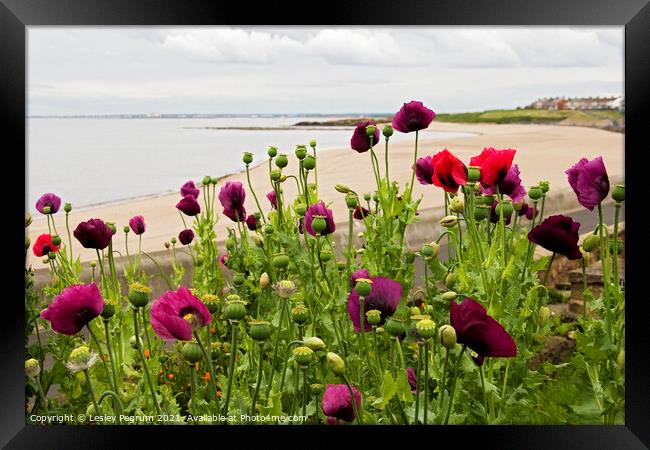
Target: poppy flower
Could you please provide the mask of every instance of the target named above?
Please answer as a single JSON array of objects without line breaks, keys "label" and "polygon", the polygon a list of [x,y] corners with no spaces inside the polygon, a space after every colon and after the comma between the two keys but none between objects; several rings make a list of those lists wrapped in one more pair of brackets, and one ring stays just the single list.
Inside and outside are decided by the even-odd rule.
[{"label": "poppy flower", "polygon": [[101,314],[104,308],[105,303],[96,284],[85,284],[73,285],[66,288],[60,293],[46,309],[42,311],[40,317],[50,322],[53,330],[59,333],[71,336],[76,334],[93,319]]},{"label": "poppy flower", "polygon": [[275,191],[270,191],[270,192],[266,194],[266,197],[270,202],[273,208],[277,209],[277,197]]},{"label": "poppy flower", "polygon": [[528,239],[532,242],[552,252],[566,256],[569,259],[573,260],[582,258],[582,254],[578,246],[579,237],[578,232],[581,224],[573,221],[572,218],[562,215],[554,215],[548,217],[528,233]]},{"label": "poppy flower", "polygon": [[189,245],[193,240],[195,236],[193,230],[191,229],[185,229],[180,232],[178,236],[179,240],[182,245]]},{"label": "poppy flower", "polygon": [[197,298],[185,287],[181,287],[176,291],[168,291],[156,300],[151,309],[151,324],[153,329],[162,339],[169,340],[175,339],[186,341],[192,339],[193,331],[207,325],[211,322],[211,315],[205,304]]},{"label": "poppy flower", "polygon": [[227,268],[226,262],[227,264],[227,259],[229,258],[229,254],[227,253],[225,253],[221,255],[219,259],[221,265],[225,268]]},{"label": "poppy flower", "polygon": [[131,229],[136,235],[140,235],[144,233],[146,229],[146,227],[143,216],[139,215],[136,215],[129,220],[129,225]]},{"label": "poppy flower", "polygon": [[579,203],[587,209],[592,210],[603,200],[607,197],[610,187],[609,181],[602,157],[598,157],[590,161],[585,158],[583,158],[565,172],[568,176],[569,183],[577,196]]},{"label": "poppy flower", "polygon": [[433,184],[432,178],[434,173],[434,168],[431,156],[428,156],[417,159],[415,167],[416,176],[421,185],[428,185]]},{"label": "poppy flower", "polygon": [[407,378],[409,384],[412,390],[412,393],[416,393],[417,387],[417,379],[416,374],[414,369],[410,367],[409,366],[406,370]]},{"label": "poppy flower", "polygon": [[74,237],[79,241],[84,248],[88,248],[100,250],[107,248],[113,236],[113,232],[109,226],[102,220],[93,218],[79,224],[73,232]]},{"label": "poppy flower", "polygon": [[198,199],[200,192],[200,191],[195,185],[194,181],[190,180],[183,184],[180,189],[181,196],[185,197],[186,196],[190,195],[194,197],[196,199]]},{"label": "poppy flower", "polygon": [[59,209],[61,204],[61,198],[53,193],[45,193],[38,199],[35,206],[37,210],[43,214],[45,214],[45,207],[50,207],[49,213],[52,214],[56,213]]},{"label": "poppy flower", "polygon": [[[375,122],[371,120],[363,122],[358,122],[351,138],[350,143],[352,149],[360,153],[367,152],[370,148],[370,139],[367,134],[366,127],[370,125],[375,125]],[[380,134],[378,128],[376,127],[373,137],[372,144],[373,148],[379,141]]]},{"label": "poppy flower", "polygon": [[[328,418],[328,423],[336,423],[340,421],[351,423],[355,420],[354,407],[352,403],[352,399],[349,391],[347,385],[343,384],[327,384],[323,394],[322,403],[322,411]],[[351,388],[355,398],[357,412],[361,407],[361,393],[356,387],[352,386]]]},{"label": "poppy flower", "polygon": [[230,218],[234,222],[244,221],[246,218],[246,211],[244,205],[246,194],[241,182],[227,182],[221,189],[218,197],[220,202],[223,207],[223,214]]},{"label": "poppy flower", "polygon": [[254,231],[258,228],[258,224],[257,220],[253,214],[247,216],[245,221],[249,230]]},{"label": "poppy flower", "polygon": [[357,206],[354,211],[353,214],[353,218],[357,220],[362,220],[366,218],[370,213],[371,212],[367,209],[363,207]]},{"label": "poppy flower", "polygon": [[32,249],[35,256],[40,257],[47,256],[51,252],[55,253],[59,251],[60,246],[54,245],[52,241],[52,236],[49,234],[41,234],[37,239],[34,244]]},{"label": "poppy flower", "polygon": [[459,187],[466,184],[467,180],[467,168],[459,159],[446,149],[445,149],[433,156],[431,162],[433,169],[432,181],[434,185],[441,187],[448,192],[457,192]]},{"label": "poppy flower", "polygon": [[[532,220],[533,218],[533,207],[526,203],[521,207],[520,214],[521,215],[525,215],[528,220]],[[535,208],[534,213],[535,217],[539,216],[540,210],[537,208]],[[523,214],[522,213],[523,210]]]},{"label": "poppy flower", "polygon": [[356,283],[356,279],[362,278],[369,279],[370,277],[369,271],[366,269],[360,269],[354,272],[353,272],[351,276],[351,280],[352,284]]},{"label": "poppy flower", "polygon": [[482,366],[485,357],[515,357],[517,352],[516,345],[513,339],[497,321],[488,315],[486,309],[480,304],[474,300],[466,297],[459,305],[455,300],[450,303],[450,324],[455,329],[458,343],[466,345],[479,355],[473,359],[477,365]]},{"label": "poppy flower", "polygon": [[[401,300],[403,289],[400,283],[388,278],[380,277],[370,277],[372,284],[372,290],[370,294],[364,298],[364,312],[374,309],[379,310],[381,314],[380,324],[383,324],[388,317],[394,314]],[[348,299],[348,312],[356,333],[361,331],[360,304],[360,298],[354,287],[350,293]],[[368,322],[366,317],[364,317],[364,325],[365,331],[371,331],[372,327]]]},{"label": "poppy flower", "polygon": [[424,106],[422,102],[418,101],[412,101],[408,103],[404,103],[402,107],[393,118],[392,123],[392,127],[396,130],[405,133],[426,129],[436,116],[435,112]]},{"label": "poppy flower", "polygon": [[516,150],[512,149],[497,150],[491,147],[483,150],[481,154],[470,159],[470,166],[480,167],[480,182],[484,188],[495,186],[503,181],[506,177],[512,165]]},{"label": "poppy flower", "polygon": [[[507,175],[502,181],[498,183],[498,189],[501,194],[506,195],[511,198],[513,203],[517,203],[524,199],[527,193],[526,189],[523,186],[520,177],[520,172],[517,164],[513,164],[508,171]],[[496,186],[489,186],[485,187],[481,186],[482,193],[488,195],[492,195],[496,194]]]},{"label": "poppy flower", "polygon": [[326,223],[326,228],[319,233],[322,236],[333,233],[335,230],[335,224],[331,210],[326,208],[325,204],[321,201],[311,205],[307,210],[304,217],[305,221],[305,228],[310,235],[317,236],[312,227],[314,216],[324,216]]}]

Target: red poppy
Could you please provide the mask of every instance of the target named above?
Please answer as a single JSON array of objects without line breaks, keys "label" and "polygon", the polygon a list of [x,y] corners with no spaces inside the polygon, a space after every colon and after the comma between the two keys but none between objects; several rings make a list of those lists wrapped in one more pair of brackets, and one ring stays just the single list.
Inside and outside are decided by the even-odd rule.
[{"label": "red poppy", "polygon": [[480,167],[481,175],[480,179],[481,183],[485,188],[496,185],[504,180],[508,173],[512,164],[516,150],[512,149],[497,150],[491,147],[483,150],[480,155],[471,158],[470,162],[470,166]]},{"label": "red poppy", "polygon": [[61,246],[54,245],[52,241],[52,236],[49,234],[41,234],[37,239],[33,246],[33,251],[34,255],[38,257],[47,256],[51,252],[57,253],[60,247]]},{"label": "red poppy", "polygon": [[457,192],[459,187],[466,184],[467,180],[467,168],[462,162],[446,149],[445,149],[433,156],[431,162],[433,169],[432,181],[434,185],[441,187],[448,192]]}]

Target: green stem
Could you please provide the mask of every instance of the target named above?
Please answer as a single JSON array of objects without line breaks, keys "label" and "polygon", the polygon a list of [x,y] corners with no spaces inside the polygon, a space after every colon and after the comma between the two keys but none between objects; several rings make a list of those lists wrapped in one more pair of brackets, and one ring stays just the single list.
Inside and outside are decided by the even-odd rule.
[{"label": "green stem", "polygon": [[383,373],[383,367],[380,356],[377,337],[376,330],[376,326],[373,326],[372,329],[374,344],[375,352],[378,365],[378,366],[380,370],[380,374]]},{"label": "green stem", "polygon": [[548,265],[546,269],[544,278],[542,284],[542,286],[546,286],[547,279],[550,272],[551,266],[553,262],[556,255],[555,251],[552,255]]},{"label": "green stem", "polygon": [[618,293],[619,290],[619,284],[618,261],[618,230],[619,218],[621,206],[621,202],[616,202],[615,205],[614,235],[613,246],[612,262],[613,266],[612,274],[615,288]]},{"label": "green stem", "polygon": [[262,376],[263,362],[263,352],[264,342],[258,342],[259,353],[258,370],[257,376],[256,385],[253,396],[251,406],[251,415],[255,414],[256,410],[255,406],[261,383]]},{"label": "green stem", "polygon": [[259,212],[263,220],[264,224],[266,224],[266,219],[263,213],[257,197],[255,191],[254,191],[251,183],[250,176],[249,166],[250,165],[246,164],[246,173],[249,190],[250,190],[253,196]]},{"label": "green stem", "polygon": [[415,176],[418,151],[418,143],[419,131],[416,130],[415,140],[414,157],[412,171],[412,176],[409,188],[409,197],[408,195],[409,200],[411,199]]},{"label": "green stem", "polygon": [[229,364],[229,373],[227,385],[226,397],[223,411],[223,415],[226,416],[228,415],[228,410],[231,393],[232,383],[234,376],[235,364],[237,348],[237,341],[239,325],[239,321],[231,321],[232,333],[232,337],[230,351],[231,352]]},{"label": "green stem", "polygon": [[428,373],[429,372],[428,367],[429,358],[428,351],[429,344],[426,341],[424,344],[424,374],[423,378],[425,391],[424,406],[424,425],[427,425],[428,407],[429,392]]},{"label": "green stem", "polygon": [[284,311],[286,307],[287,299],[281,299],[281,308],[279,325],[276,333],[274,346],[274,350],[270,375],[269,380],[267,384],[266,393],[265,397],[268,398],[272,385],[273,377],[276,369],[277,361],[277,355],[279,347],[280,335],[282,331],[283,324],[285,313]]},{"label": "green stem", "polygon": [[440,392],[439,399],[439,412],[442,412],[444,394],[445,390],[446,383],[446,379],[448,364],[449,352],[449,348],[445,346],[445,357],[444,361],[442,379]]},{"label": "green stem", "polygon": [[488,408],[487,395],[485,387],[485,383],[483,370],[483,366],[480,366],[479,371],[482,386],[483,394],[484,407],[485,417],[485,424],[489,424],[489,413]]},{"label": "green stem", "polygon": [[306,410],[308,401],[308,367],[304,367],[302,368],[303,374],[303,395],[302,414],[303,418],[307,416]]},{"label": "green stem", "polygon": [[351,385],[349,381],[345,375],[342,376],[342,377],[348,389],[350,395],[351,401],[355,416],[356,416],[358,424],[363,425],[363,421],[361,416],[357,408],[356,403],[356,398],[352,389]]},{"label": "green stem", "polygon": [[91,398],[92,402],[94,406],[96,415],[102,415],[101,410],[97,401],[94,391],[91,378],[88,369],[84,369],[84,372],[87,383],[89,394]]},{"label": "green stem", "polygon": [[450,394],[450,398],[448,407],[444,422],[444,425],[447,425],[450,417],[451,411],[453,407],[453,403],[455,392],[455,388],[458,376],[457,377],[458,368],[462,356],[466,349],[466,345],[464,345],[461,350],[457,358],[455,365],[454,365],[452,385]]},{"label": "green stem", "polygon": [[117,393],[118,385],[118,378],[112,348],[110,331],[109,330],[109,319],[103,319],[106,338],[107,349],[109,356],[112,375],[112,381],[113,388]]},{"label": "green stem", "polygon": [[418,352],[417,359],[416,382],[416,391],[415,396],[416,394],[415,405],[415,419],[414,423],[415,425],[419,424],[419,404],[420,392],[421,376],[422,354],[422,341],[418,339]]},{"label": "green stem", "polygon": [[388,137],[385,137],[385,168],[386,176],[387,186],[390,186],[389,173],[388,153],[388,149],[389,139]]},{"label": "green stem", "polygon": [[70,250],[70,261],[74,260],[73,259],[73,253],[72,246],[71,235],[69,225],[69,213],[66,212],[65,216],[66,218],[66,226],[69,244]]},{"label": "green stem", "polygon": [[352,245],[353,223],[353,209],[350,208],[349,211],[348,234],[348,246],[347,244],[348,249],[346,259],[346,275],[347,273],[346,283],[348,286],[348,290],[352,290],[351,271],[351,267]]},{"label": "green stem", "polygon": [[98,404],[101,404],[104,399],[109,396],[113,397],[114,403],[117,407],[117,413],[118,411],[117,419],[119,424],[122,424],[120,417],[123,413],[124,408],[121,400],[119,396],[116,392],[109,390],[105,390],[100,396],[98,400]]},{"label": "green stem", "polygon": [[203,345],[199,337],[199,333],[195,331],[193,334],[202,352],[207,363],[210,376],[210,383],[213,393],[214,398],[217,403],[217,410],[219,407],[219,400],[215,380],[215,374],[212,362],[211,354],[209,354]]},{"label": "green stem", "polygon": [[191,383],[191,395],[192,411],[195,411],[195,406],[196,402],[195,402],[196,380],[196,369],[194,364],[191,363],[187,366],[189,367]]},{"label": "green stem", "polygon": [[142,366],[144,370],[145,378],[147,384],[149,388],[152,398],[155,407],[158,415],[162,415],[162,411],[159,404],[154,387],[153,386],[149,372],[147,362],[143,350],[139,332],[139,327],[138,312],[137,308],[133,308],[133,317],[134,329],[136,340],[136,344],[139,355],[142,362]]}]

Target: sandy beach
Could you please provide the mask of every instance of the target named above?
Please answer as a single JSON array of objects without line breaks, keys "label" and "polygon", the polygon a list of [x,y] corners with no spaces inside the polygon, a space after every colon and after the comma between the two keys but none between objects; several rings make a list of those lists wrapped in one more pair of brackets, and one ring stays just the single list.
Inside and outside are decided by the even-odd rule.
[{"label": "sandy beach", "polygon": [[[446,147],[467,164],[470,157],[479,153],[485,147],[517,149],[515,162],[520,168],[525,186],[547,179],[551,186],[550,196],[570,189],[564,171],[582,157],[591,158],[602,155],[612,184],[624,180],[624,134],[590,128],[544,125],[506,125],[437,123],[433,122],[429,130],[473,133],[471,137],[454,138],[432,142],[421,137],[418,156],[432,155]],[[164,250],[164,244],[184,228],[175,206],[181,195],[174,193],[157,197],[103,205],[81,210],[73,210],[70,216],[71,232],[80,221],[95,218],[115,222],[118,227],[114,248],[122,252],[124,248],[124,235],[122,228],[132,216],[139,214],[144,216],[148,228],[142,238],[142,250],[149,252]],[[337,224],[347,223],[347,211],[343,195],[335,191],[334,186],[338,183],[344,184],[361,194],[372,191],[375,185],[370,162],[370,153],[359,154],[349,149],[348,142],[341,142],[341,148],[318,153],[318,177],[321,199],[331,206]],[[390,179],[399,181],[402,186],[410,180],[413,160],[413,141],[389,146]],[[252,185],[265,212],[271,208],[265,196],[271,189],[268,177],[268,164],[254,161],[257,166],[251,171]],[[442,189],[432,186],[423,186],[416,182],[413,194],[424,197],[419,208],[424,212],[443,205]],[[247,190],[246,207],[248,214],[257,210],[255,202],[246,185],[245,171],[225,177],[217,186],[217,192],[226,181],[241,181]],[[49,232],[44,216],[37,215],[28,229],[32,243],[38,235]],[[73,237],[74,255],[81,255],[82,262],[96,258],[94,250],[83,249]],[[220,242],[226,235],[226,228],[235,224],[221,214],[216,229]],[[289,165],[283,173],[296,174],[297,161],[293,155],[293,148],[281,148],[280,152],[289,154]],[[285,198],[294,199],[297,186],[292,178],[284,183]],[[62,209],[55,217],[57,229],[66,244],[64,215]],[[375,148],[383,171],[383,142]],[[132,232],[128,238],[131,252],[138,248]],[[337,232],[346,233],[345,227],[339,226]],[[232,158],[241,159],[241,154],[233,154]],[[42,265],[36,261],[35,269]]]}]

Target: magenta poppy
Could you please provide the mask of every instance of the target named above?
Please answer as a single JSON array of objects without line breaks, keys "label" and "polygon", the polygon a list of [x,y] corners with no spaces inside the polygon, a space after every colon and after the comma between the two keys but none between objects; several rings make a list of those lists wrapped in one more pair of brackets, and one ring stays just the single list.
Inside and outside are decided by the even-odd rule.
[{"label": "magenta poppy", "polygon": [[207,325],[211,322],[211,315],[205,304],[197,298],[185,287],[181,287],[176,291],[168,291],[156,300],[151,309],[151,324],[155,332],[162,338],[166,340],[179,339],[177,340],[187,341],[192,339],[192,335],[195,330]]},{"label": "magenta poppy", "polygon": [[277,209],[277,199],[276,192],[274,191],[270,191],[270,192],[266,194],[266,197],[270,202],[273,208]]},{"label": "magenta poppy", "polygon": [[354,209],[353,216],[353,218],[357,220],[362,220],[366,218],[370,213],[370,211],[364,207],[358,206]]},{"label": "magenta poppy", "polygon": [[[527,209],[525,213],[526,217],[528,220],[532,220],[533,218],[533,207],[528,205],[526,205],[527,207]],[[539,215],[540,211],[538,208],[535,208],[534,211],[534,216],[536,217]]]},{"label": "magenta poppy", "polygon": [[478,366],[482,365],[485,357],[516,357],[517,349],[514,340],[498,322],[487,314],[486,308],[474,300],[466,297],[459,305],[454,300],[450,304],[450,324],[455,329],[458,343],[466,345],[479,355],[473,359]]},{"label": "magenta poppy", "polygon": [[186,195],[177,203],[176,208],[180,210],[180,211],[188,216],[194,216],[198,215],[201,211],[200,206],[196,198],[192,195]]},{"label": "magenta poppy", "polygon": [[465,165],[446,148],[433,156],[431,162],[433,169],[432,181],[434,185],[441,187],[448,192],[458,192],[459,186],[467,184],[467,169]]},{"label": "magenta poppy", "polygon": [[480,167],[480,182],[484,188],[494,186],[502,182],[506,177],[512,165],[516,150],[512,149],[497,150],[490,147],[483,150],[481,154],[470,159],[470,166]]},{"label": "magenta poppy", "polygon": [[409,366],[406,370],[407,378],[409,384],[412,390],[412,393],[416,393],[417,387],[417,379],[416,374],[414,369],[410,367]]},{"label": "magenta poppy", "polygon": [[[349,391],[347,385],[343,384],[327,384],[322,397],[322,411],[328,418],[328,423],[338,423],[339,420],[345,422],[350,423],[355,420],[354,407],[352,403],[352,399]],[[361,393],[356,387],[352,386],[352,391],[354,395],[357,412],[360,408],[361,404]],[[336,420],[331,421],[332,418]]]},{"label": "magenta poppy", "polygon": [[433,184],[432,178],[434,173],[433,161],[431,156],[428,156],[417,159],[415,167],[416,176],[421,185],[429,185]]},{"label": "magenta poppy", "polygon": [[225,253],[220,256],[219,261],[222,266],[222,267],[227,268],[227,261],[229,257],[229,253]]},{"label": "magenta poppy", "polygon": [[140,215],[136,215],[129,220],[129,225],[134,234],[139,235],[143,234],[145,232],[146,228],[145,222],[143,216]]},{"label": "magenta poppy", "polygon": [[191,229],[184,229],[179,233],[178,238],[181,244],[184,245],[189,245],[193,240],[195,236],[193,230]]},{"label": "magenta poppy", "polygon": [[37,210],[43,214],[45,214],[44,208],[49,207],[50,209],[49,214],[55,214],[59,210],[61,203],[61,198],[53,193],[45,193],[38,199],[35,206]]},{"label": "magenta poppy", "polygon": [[305,228],[310,235],[317,236],[312,227],[312,222],[315,216],[321,216],[325,218],[326,223],[326,227],[320,234],[321,236],[333,233],[335,230],[335,224],[331,210],[326,208],[325,204],[321,201],[311,205],[307,210],[304,217],[305,221]]},{"label": "magenta poppy", "polygon": [[[498,189],[501,194],[506,195],[511,198],[513,203],[517,203],[524,199],[527,193],[521,182],[519,169],[517,164],[513,164],[509,170],[506,176],[502,181],[498,183]],[[481,186],[481,190],[483,194],[492,195],[496,194],[497,190],[495,186]]]},{"label": "magenta poppy", "polygon": [[583,158],[565,172],[568,176],[569,183],[576,194],[581,205],[590,210],[592,210],[602,201],[607,197],[610,187],[608,176],[602,157],[598,157],[590,161],[585,158]]},{"label": "magenta poppy", "polygon": [[195,181],[190,180],[183,184],[180,189],[180,194],[184,197],[190,195],[194,197],[196,199],[198,199],[200,192],[200,191],[196,186],[194,182]]},{"label": "magenta poppy", "polygon": [[108,247],[114,233],[106,223],[100,219],[93,218],[79,224],[73,232],[74,237],[79,241],[84,248],[88,248],[100,250]]},{"label": "magenta poppy", "polygon": [[220,202],[223,207],[223,214],[230,218],[232,221],[237,222],[244,221],[246,217],[246,211],[244,205],[246,195],[242,183],[238,182],[227,182],[221,189],[218,197]]},{"label": "magenta poppy", "polygon": [[[388,278],[380,277],[369,277],[372,282],[372,292],[364,299],[364,327],[366,331],[371,331],[372,329],[365,316],[365,312],[374,309],[379,310],[381,314],[380,324],[383,324],[388,317],[394,314],[401,300],[403,289],[400,283]],[[348,299],[348,312],[356,333],[361,331],[360,304],[360,298],[354,287],[350,292]]]},{"label": "magenta poppy", "polygon": [[40,317],[50,322],[53,330],[59,333],[72,336],[76,334],[93,319],[101,314],[104,308],[105,303],[96,284],[87,284],[73,285],[66,288],[60,293],[46,309],[42,311]]},{"label": "magenta poppy", "polygon": [[554,215],[548,217],[532,229],[528,234],[528,239],[532,242],[543,247],[552,252],[563,255],[573,260],[582,258],[582,254],[578,246],[579,237],[578,232],[581,223],[574,222],[572,218],[562,215]]},{"label": "magenta poppy", "polygon": [[[366,127],[370,125],[377,125],[374,121],[371,120],[363,122],[363,121],[357,123],[350,142],[351,148],[356,151],[360,153],[365,152],[369,150],[371,146],[370,139],[367,134]],[[379,129],[376,127],[373,135],[372,144],[373,148],[379,141],[380,134]]]},{"label": "magenta poppy", "polygon": [[57,253],[61,247],[56,245],[52,241],[52,236],[49,234],[41,234],[37,239],[34,244],[32,248],[34,255],[38,257],[47,256],[51,252]]},{"label": "magenta poppy", "polygon": [[247,226],[249,230],[253,231],[257,230],[258,226],[258,222],[254,215],[253,216],[252,214],[247,216],[245,221]]},{"label": "magenta poppy", "polygon": [[436,116],[435,112],[424,106],[422,102],[418,101],[412,101],[408,103],[404,103],[402,107],[393,118],[392,123],[392,127],[396,130],[405,133],[422,130],[427,128]]}]

